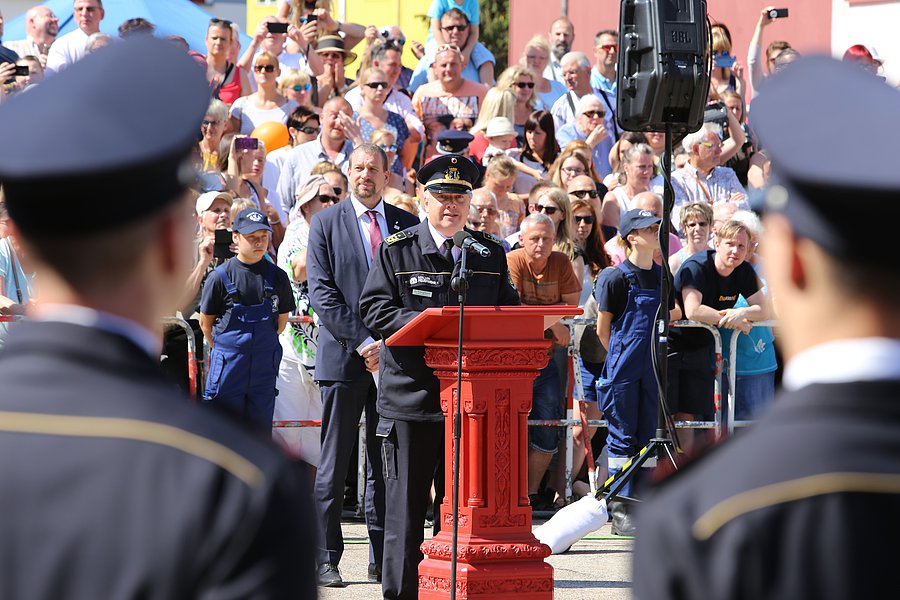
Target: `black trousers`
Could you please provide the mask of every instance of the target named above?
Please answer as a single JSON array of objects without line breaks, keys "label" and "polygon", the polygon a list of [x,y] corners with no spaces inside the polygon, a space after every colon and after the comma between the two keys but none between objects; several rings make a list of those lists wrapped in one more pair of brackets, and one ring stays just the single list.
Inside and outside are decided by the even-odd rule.
[{"label": "black trousers", "polygon": [[315,481],[315,495],[319,516],[320,547],[316,557],[319,563],[339,564],[344,548],[341,525],[345,481],[358,435],[358,423],[364,410],[366,417],[366,446],[367,472],[365,496],[365,514],[370,543],[369,561],[374,564],[382,565],[384,524],[384,483],[382,472],[380,441],[376,434],[378,419],[375,404],[377,391],[372,377],[368,374],[351,382],[319,381],[323,404],[320,459]]},{"label": "black trousers", "polygon": [[382,574],[383,596],[385,600],[416,600],[418,593],[418,565],[423,557],[420,547],[424,539],[424,522],[429,502],[429,491],[434,480],[436,491],[434,518],[435,534],[440,530],[440,516],[438,508],[444,496],[443,482],[444,422],[393,421],[382,419],[378,432],[382,439],[382,445],[385,480],[385,497],[384,546],[390,550],[385,553]]}]

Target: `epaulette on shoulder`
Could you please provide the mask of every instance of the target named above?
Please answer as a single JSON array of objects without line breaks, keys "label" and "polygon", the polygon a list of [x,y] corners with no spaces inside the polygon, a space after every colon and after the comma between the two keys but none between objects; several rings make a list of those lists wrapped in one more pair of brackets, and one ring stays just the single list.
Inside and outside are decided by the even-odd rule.
[{"label": "epaulette on shoulder", "polygon": [[487,240],[492,242],[499,246],[503,246],[502,240],[499,238],[489,233],[483,232],[482,233],[483,237]]},{"label": "epaulette on shoulder", "polygon": [[408,239],[412,237],[412,235],[406,231],[400,231],[389,236],[383,241],[388,245],[392,245],[403,240]]}]

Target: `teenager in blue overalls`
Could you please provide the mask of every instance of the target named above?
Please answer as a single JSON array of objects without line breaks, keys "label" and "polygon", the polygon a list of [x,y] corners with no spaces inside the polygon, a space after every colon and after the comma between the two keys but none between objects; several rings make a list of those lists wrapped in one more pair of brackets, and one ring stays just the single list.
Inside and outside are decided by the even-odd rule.
[{"label": "teenager in blue overalls", "polygon": [[[633,457],[654,435],[657,423],[658,389],[651,358],[654,347],[654,326],[660,302],[661,267],[654,263],[654,254],[659,250],[658,235],[660,219],[645,210],[634,209],[621,216],[618,242],[626,248],[627,259],[616,267],[606,269],[600,273],[594,290],[598,304],[597,335],[608,352],[597,386],[599,405],[608,423],[609,476],[620,471],[629,458]],[[630,523],[617,520],[614,506],[609,506],[613,517],[613,533],[630,534]],[[630,480],[620,492],[625,496],[630,496],[632,486]]]},{"label": "teenager in blue overalls", "polygon": [[228,411],[261,430],[271,430],[276,392],[276,382],[282,351],[278,336],[287,324],[288,315],[296,308],[287,274],[266,258],[272,231],[265,214],[253,207],[240,212],[234,220],[233,239],[237,247],[237,255],[212,271],[203,286],[200,309],[200,324],[207,342],[211,348],[209,372],[203,401]]}]

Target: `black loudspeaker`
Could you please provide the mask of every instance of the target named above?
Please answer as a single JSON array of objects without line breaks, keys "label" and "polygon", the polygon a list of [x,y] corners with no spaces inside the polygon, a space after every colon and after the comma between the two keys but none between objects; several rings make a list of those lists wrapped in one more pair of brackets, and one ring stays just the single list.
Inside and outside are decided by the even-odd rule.
[{"label": "black loudspeaker", "polygon": [[623,130],[636,131],[664,131],[667,123],[671,125],[673,133],[696,131],[702,125],[708,92],[710,67],[709,60],[709,37],[706,0],[622,0],[620,12],[620,26],[617,98],[617,120]]}]

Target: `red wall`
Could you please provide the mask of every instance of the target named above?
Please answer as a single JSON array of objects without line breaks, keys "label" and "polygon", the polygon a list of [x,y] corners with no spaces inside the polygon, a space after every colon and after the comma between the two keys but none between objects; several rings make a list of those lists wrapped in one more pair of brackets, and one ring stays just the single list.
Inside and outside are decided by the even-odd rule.
[{"label": "red wall", "polygon": [[[789,7],[790,16],[767,27],[764,34],[763,44],[778,39],[786,39],[802,53],[829,53],[831,37],[831,2],[823,0],[763,0],[758,3],[741,0],[708,0],[709,19],[725,23],[732,33],[736,55],[745,65],[747,48],[758,18],[760,9],[770,3],[779,8]],[[561,0],[510,0],[510,63],[518,62],[525,44],[536,32],[548,36],[550,23],[561,14]],[[599,29],[618,28],[620,2],[616,0],[569,0],[569,17],[575,25],[575,38],[574,49],[584,51],[593,61],[593,36]]]}]

